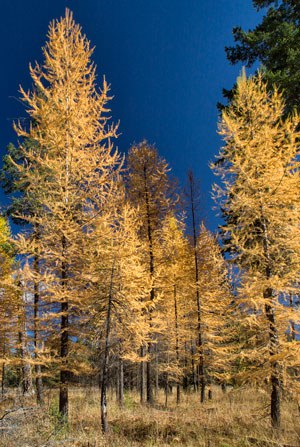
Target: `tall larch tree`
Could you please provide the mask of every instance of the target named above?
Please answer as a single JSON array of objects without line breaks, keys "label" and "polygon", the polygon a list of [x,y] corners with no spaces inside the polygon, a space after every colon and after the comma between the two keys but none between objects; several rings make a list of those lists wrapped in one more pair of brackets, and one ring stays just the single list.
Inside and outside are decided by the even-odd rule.
[{"label": "tall larch tree", "polygon": [[[20,175],[26,186],[27,193],[33,195],[40,212],[29,216],[20,212],[15,214],[39,229],[39,237],[34,239],[25,234],[19,237],[17,243],[19,252],[29,256],[29,264],[32,268],[28,279],[37,281],[43,284],[43,298],[48,304],[48,314],[41,317],[50,319],[46,328],[52,328],[53,335],[57,342],[57,362],[60,373],[59,411],[64,421],[68,419],[68,383],[70,374],[78,369],[71,360],[75,354],[72,344],[80,335],[76,330],[76,322],[84,312],[88,289],[82,275],[85,265],[84,259],[87,235],[93,229],[93,220],[101,211],[107,202],[114,186],[115,176],[114,172],[120,160],[117,152],[113,150],[111,139],[116,136],[116,126],[108,124],[107,105],[109,98],[109,87],[104,78],[101,92],[97,90],[95,67],[91,60],[92,50],[88,39],[82,34],[80,26],[75,23],[71,12],[67,9],[65,17],[50,24],[47,42],[43,50],[44,64],[29,68],[33,84],[32,92],[26,92],[21,88],[22,99],[27,106],[27,111],[33,124],[26,128],[19,123],[15,125],[16,133],[25,140],[34,141],[33,145],[21,144],[22,157],[26,162],[19,166]],[[34,270],[34,256],[37,250],[41,259],[39,270]]]},{"label": "tall larch tree", "polygon": [[196,343],[198,354],[197,368],[200,385],[200,399],[202,403],[205,401],[205,369],[203,351],[203,336],[202,313],[202,301],[199,284],[200,277],[199,276],[199,263],[198,242],[199,230],[200,226],[198,221],[199,203],[200,202],[199,187],[194,177],[193,171],[188,171],[188,185],[186,191],[186,193],[191,223],[191,230],[192,262],[194,267],[193,272],[193,277],[191,281],[194,286],[194,291],[195,301],[197,308],[197,336]]},{"label": "tall larch tree", "polygon": [[101,409],[101,423],[103,432],[108,431],[107,404],[107,387],[111,383],[112,357],[118,360],[118,397],[121,405],[124,398],[124,360],[134,363],[140,361],[138,350],[141,344],[145,344],[149,332],[145,318],[145,299],[148,295],[152,284],[145,282],[145,267],[142,257],[144,253],[138,235],[140,224],[137,210],[124,200],[124,196],[115,201],[110,218],[103,219],[100,217],[94,221],[96,238],[92,234],[91,245],[90,267],[87,274],[92,277],[93,291],[93,300],[90,325],[93,329],[95,341],[99,350],[101,362],[100,367]]},{"label": "tall larch tree", "polygon": [[[215,191],[221,201],[221,205],[226,215],[233,217],[227,220],[223,229],[225,233],[233,261],[241,268],[242,276],[240,291],[240,305],[244,310],[244,317],[255,330],[259,343],[251,343],[252,355],[258,367],[253,375],[253,380],[264,380],[270,382],[270,409],[272,425],[277,428],[280,424],[281,391],[288,365],[295,366],[299,341],[290,342],[287,338],[290,322],[295,316],[286,302],[286,296],[293,291],[299,275],[300,248],[299,211],[299,170],[296,158],[299,148],[299,115],[294,115],[284,120],[283,116],[285,105],[282,96],[276,89],[270,94],[261,75],[247,79],[244,72],[238,80],[236,94],[228,110],[223,112],[220,128],[220,133],[224,139],[225,144],[219,155],[219,161],[214,166],[214,171],[223,178],[223,187],[216,187]],[[250,377],[253,368],[246,371]],[[242,349],[241,354],[247,355]]]},{"label": "tall larch tree", "polygon": [[[199,235],[197,243],[198,264],[199,272],[199,288],[201,297],[202,309],[202,351],[204,370],[203,386],[209,385],[217,379],[220,383],[225,383],[225,379],[228,375],[229,363],[229,344],[232,338],[233,325],[232,324],[233,311],[231,303],[233,298],[230,292],[228,273],[228,268],[221,252],[221,248],[215,235],[208,231],[203,222],[200,227]],[[209,390],[210,398],[212,393],[211,386]]]},{"label": "tall larch tree", "polygon": [[[148,317],[150,324],[152,335],[152,341],[148,341],[147,350],[146,373],[146,386],[147,402],[151,403],[153,400],[153,371],[152,364],[156,322],[156,300],[158,297],[156,285],[157,279],[159,275],[158,260],[159,234],[161,230],[163,219],[174,204],[174,197],[172,197],[172,184],[168,175],[169,169],[167,162],[159,155],[155,147],[150,145],[146,140],[130,148],[128,156],[128,195],[131,202],[134,206],[138,206],[142,225],[140,231],[140,237],[147,245],[147,250],[145,259],[148,266],[148,271],[152,285],[149,296],[148,305]],[[142,367],[141,377],[143,382],[143,369]]]},{"label": "tall larch tree", "polygon": [[181,387],[184,374],[184,350],[185,344],[189,343],[191,337],[190,318],[193,308],[193,299],[191,299],[193,288],[189,281],[191,277],[190,256],[190,251],[189,242],[184,234],[185,229],[184,220],[171,213],[166,216],[163,224],[161,242],[163,273],[162,271],[161,286],[164,318],[167,324],[162,333],[158,339],[162,345],[160,349],[160,372],[164,372],[165,378],[166,402],[168,396],[169,384],[176,383],[176,401],[180,404],[181,394]]}]

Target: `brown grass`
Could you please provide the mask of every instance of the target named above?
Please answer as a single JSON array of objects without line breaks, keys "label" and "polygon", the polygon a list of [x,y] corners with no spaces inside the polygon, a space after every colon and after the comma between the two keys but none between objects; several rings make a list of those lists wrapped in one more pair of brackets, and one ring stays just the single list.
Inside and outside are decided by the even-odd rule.
[{"label": "brown grass", "polygon": [[70,403],[70,422],[69,427],[59,425],[57,410],[57,391],[48,391],[44,408],[36,407],[32,398],[18,400],[15,395],[0,403],[0,418],[7,409],[25,408],[7,414],[0,422],[0,447],[138,447],[163,446],[236,447],[300,447],[300,419],[296,404],[290,401],[283,401],[282,420],[282,429],[277,431],[271,430],[268,412],[268,396],[264,392],[253,389],[245,389],[229,390],[225,395],[215,386],[213,400],[203,404],[199,404],[199,396],[194,394],[183,394],[180,406],[175,404],[175,395],[170,395],[168,407],[164,407],[164,396],[162,391],[154,407],[141,406],[135,393],[126,393],[124,407],[120,408],[115,401],[113,392],[109,397],[109,413],[110,431],[108,435],[102,436],[100,426],[99,389],[72,389]]}]

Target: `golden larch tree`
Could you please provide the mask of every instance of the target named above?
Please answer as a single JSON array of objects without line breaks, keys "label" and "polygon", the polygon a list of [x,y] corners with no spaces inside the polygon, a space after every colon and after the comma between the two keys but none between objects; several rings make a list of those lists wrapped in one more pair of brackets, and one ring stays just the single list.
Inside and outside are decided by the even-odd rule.
[{"label": "golden larch tree", "polygon": [[115,170],[120,160],[118,153],[114,150],[110,139],[116,136],[117,127],[108,124],[107,105],[109,98],[109,87],[104,78],[101,92],[97,90],[95,67],[91,60],[92,50],[88,40],[82,33],[80,26],[75,23],[71,12],[67,9],[65,17],[50,24],[47,43],[43,49],[44,61],[42,65],[30,66],[30,73],[33,83],[32,92],[26,92],[21,88],[22,98],[27,106],[27,111],[33,124],[26,129],[19,123],[15,125],[16,133],[25,140],[33,141],[35,145],[21,144],[22,157],[26,162],[19,168],[22,181],[26,183],[28,193],[33,197],[40,212],[29,216],[20,214],[18,216],[39,229],[39,237],[34,239],[24,235],[18,238],[18,248],[21,253],[29,255],[30,266],[38,247],[40,259],[39,271],[29,272],[29,279],[43,284],[43,298],[48,304],[48,314],[40,317],[44,320],[49,318],[48,329],[52,326],[57,348],[56,357],[60,373],[60,389],[59,412],[66,421],[68,414],[68,381],[70,373],[79,370],[72,363],[73,350],[70,343],[80,336],[76,329],[75,323],[84,311],[88,292],[88,288],[83,275],[85,264],[86,244],[87,234],[92,231],[94,218],[99,214],[107,202],[115,183]]},{"label": "golden larch tree", "polygon": [[223,112],[220,133],[226,143],[213,170],[223,178],[223,188],[215,187],[216,194],[220,197],[226,220],[223,230],[234,261],[241,269],[242,278],[239,290],[239,304],[243,311],[243,317],[250,327],[255,328],[254,334],[257,344],[253,340],[248,351],[241,349],[241,357],[251,356],[257,367],[248,368],[246,374],[261,383],[268,382],[271,388],[270,411],[273,426],[280,426],[280,398],[285,374],[299,362],[299,340],[289,341],[287,334],[290,328],[290,322],[295,319],[295,314],[288,305],[287,298],[294,290],[299,276],[300,248],[299,207],[299,170],[296,158],[299,150],[299,116],[295,114],[285,119],[283,115],[285,105],[281,95],[275,88],[273,93],[269,93],[261,75],[247,79],[245,73],[238,79],[236,94],[229,108]]}]

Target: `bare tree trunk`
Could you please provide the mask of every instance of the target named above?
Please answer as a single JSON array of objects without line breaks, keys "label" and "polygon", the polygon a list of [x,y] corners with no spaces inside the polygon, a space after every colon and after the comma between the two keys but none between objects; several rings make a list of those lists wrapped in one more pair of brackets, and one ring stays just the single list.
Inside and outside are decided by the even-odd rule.
[{"label": "bare tree trunk", "polygon": [[197,250],[196,222],[195,217],[195,185],[193,175],[191,171],[190,171],[188,176],[189,180],[190,191],[191,211],[192,215],[193,237],[194,258],[195,272],[196,297],[197,309],[197,327],[198,337],[199,363],[199,377],[201,392],[201,396],[200,398],[202,404],[205,399],[205,372],[204,367],[203,344],[202,338],[201,311],[201,303],[199,285],[198,255]]},{"label": "bare tree trunk", "polygon": [[21,370],[21,384],[22,394],[25,395],[29,395],[33,393],[32,382],[31,369],[30,365],[27,360],[27,349],[25,337],[25,327],[24,330],[19,330],[19,334],[20,354],[22,363]]},{"label": "bare tree trunk", "polygon": [[[2,397],[4,396],[5,388],[5,363],[3,360],[2,366],[1,383],[1,391]],[[4,331],[3,336],[3,358],[5,358],[6,352],[6,335]]]},{"label": "bare tree trunk", "polygon": [[192,368],[193,386],[193,391],[196,392],[197,390],[197,371],[195,367],[194,354],[195,354],[194,343],[191,339],[191,364]]},{"label": "bare tree trunk", "polygon": [[[39,314],[39,288],[37,279],[35,279],[34,284],[34,352],[36,363],[35,367],[36,377],[35,381],[36,385],[36,395],[38,404],[43,404],[43,386],[41,374],[41,366],[38,362],[39,334],[39,326],[38,322]],[[39,271],[39,258],[38,253],[35,253],[33,265],[36,276],[38,277]],[[38,228],[36,228],[35,233],[35,237],[37,240],[39,236],[38,232]]]},{"label": "bare tree trunk", "polygon": [[169,388],[169,383],[168,374],[166,374],[165,392],[165,405],[167,408],[168,404],[168,400]]},{"label": "bare tree trunk", "polygon": [[224,394],[225,393],[227,392],[227,386],[225,382],[224,381],[221,385],[221,388]]},{"label": "bare tree trunk", "polygon": [[[149,271],[152,279],[154,275],[154,257],[153,248],[152,231],[150,215],[149,193],[147,183],[146,168],[144,168],[145,192],[145,196],[147,219],[147,229],[149,248]],[[152,367],[151,363],[152,349],[152,345],[150,340],[148,343],[148,359],[146,363],[146,368],[147,384],[146,388],[147,398],[147,403],[152,404],[153,402],[152,376]],[[153,286],[150,292],[150,301],[153,302],[155,297],[155,292]],[[152,327],[152,323],[151,310],[149,311],[150,327]]]},{"label": "bare tree trunk", "polygon": [[118,365],[116,373],[116,389],[115,387],[116,395],[116,402],[120,403],[119,402],[120,396],[120,374],[119,365]]},{"label": "bare tree trunk", "polygon": [[[144,402],[145,390],[145,362],[142,361],[140,364],[140,402],[142,403]],[[145,354],[145,351],[144,346],[141,346],[141,357],[143,358]]]},{"label": "bare tree trunk", "polygon": [[122,356],[123,354],[122,350],[120,347],[119,366],[119,395],[118,402],[119,400],[119,405],[122,406],[124,405],[124,364]]},{"label": "bare tree trunk", "polygon": [[[177,300],[176,285],[175,283],[173,289],[174,305],[175,325],[175,333],[176,343],[175,347],[176,353],[176,358],[177,366],[179,369],[179,343],[178,324],[178,315]],[[180,402],[180,385],[179,381],[178,381],[176,389],[177,389],[177,397],[176,401],[178,405]]]},{"label": "bare tree trunk", "polygon": [[211,400],[212,400],[213,395],[211,387],[209,387],[208,392],[208,399]]},{"label": "bare tree trunk", "polygon": [[109,350],[111,322],[111,315],[113,292],[113,286],[115,265],[115,261],[113,261],[111,273],[110,286],[109,290],[107,308],[106,323],[105,344],[103,364],[102,370],[101,393],[101,403],[100,401],[101,409],[101,425],[103,433],[105,433],[108,431],[107,408],[107,397],[108,375],[108,368]]},{"label": "bare tree trunk", "polygon": [[158,363],[159,365],[158,358],[158,354],[157,343],[155,346],[155,366],[156,364],[155,373],[155,396],[156,400],[158,398],[159,388],[159,378]]},{"label": "bare tree trunk", "polygon": [[30,364],[27,359],[28,355],[26,335],[26,314],[25,303],[23,303],[19,316],[19,330],[18,334],[19,344],[19,350],[21,361],[21,389],[23,395],[29,395],[33,393],[32,380],[31,372],[31,368]]},{"label": "bare tree trunk", "polygon": [[5,391],[5,363],[4,361],[2,365],[2,369],[1,386],[1,390],[2,398],[3,398]]},{"label": "bare tree trunk", "polygon": [[[291,338],[293,341],[296,340],[295,322],[293,319],[291,322]],[[293,300],[293,296],[291,292],[290,297],[290,307],[293,308],[294,306]]]},{"label": "bare tree trunk", "polygon": [[152,346],[150,342],[148,344],[148,355],[149,359],[146,363],[146,369],[147,383],[146,387],[147,403],[152,404],[153,404],[153,397],[152,378],[151,356],[152,350]]},{"label": "bare tree trunk", "polygon": [[[59,412],[63,423],[68,423],[68,402],[69,398],[68,393],[68,383],[69,375],[67,362],[68,358],[69,348],[68,344],[69,342],[69,320],[68,315],[69,307],[67,301],[63,301],[61,304],[61,327],[60,344],[61,342],[60,351],[61,364],[60,373],[60,379],[59,402]],[[66,286],[67,275],[66,268],[66,240],[64,235],[62,238],[62,254],[63,260],[61,266],[61,281],[62,289],[65,290]]]}]

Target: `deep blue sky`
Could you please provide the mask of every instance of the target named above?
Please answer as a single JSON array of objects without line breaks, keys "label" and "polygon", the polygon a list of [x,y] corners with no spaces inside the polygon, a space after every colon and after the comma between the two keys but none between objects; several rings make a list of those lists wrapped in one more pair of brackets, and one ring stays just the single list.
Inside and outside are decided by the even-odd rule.
[{"label": "deep blue sky", "polygon": [[[222,100],[222,87],[230,88],[239,73],[240,66],[231,67],[226,59],[224,46],[232,44],[232,26],[239,25],[248,29],[260,22],[260,16],[253,7],[251,0],[16,0],[1,0],[0,34],[2,69],[0,73],[0,147],[2,156],[8,143],[17,140],[12,128],[12,120],[26,116],[23,105],[17,100],[19,83],[27,90],[31,85],[28,69],[29,62],[42,61],[41,48],[45,42],[49,21],[63,15],[66,5],[73,11],[75,20],[80,23],[89,40],[96,46],[93,58],[97,65],[99,81],[104,73],[112,88],[113,100],[111,104],[113,121],[120,120],[121,135],[117,143],[120,151],[127,151],[131,144],[145,138],[156,145],[159,151],[168,161],[174,174],[184,184],[187,170],[193,168],[195,175],[201,181],[209,227],[214,231],[218,222],[214,216],[217,211],[211,211],[213,203],[210,197],[211,185],[215,179],[207,165],[218,152],[221,142],[217,134],[217,123],[218,115],[216,103]],[[2,205],[4,200],[2,192],[0,198]]]}]

